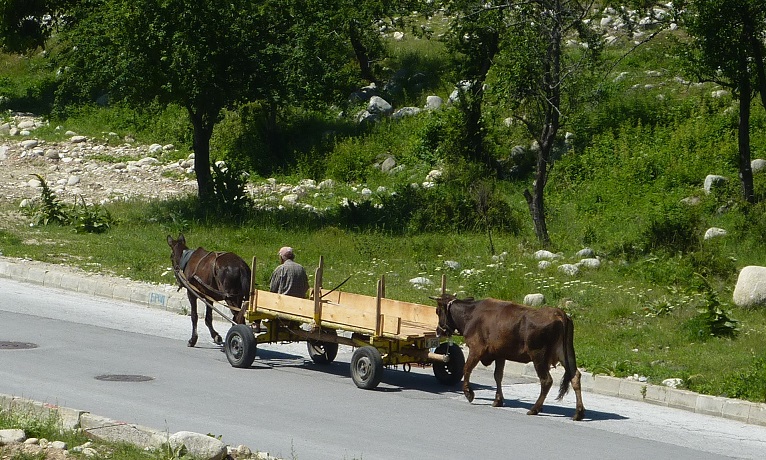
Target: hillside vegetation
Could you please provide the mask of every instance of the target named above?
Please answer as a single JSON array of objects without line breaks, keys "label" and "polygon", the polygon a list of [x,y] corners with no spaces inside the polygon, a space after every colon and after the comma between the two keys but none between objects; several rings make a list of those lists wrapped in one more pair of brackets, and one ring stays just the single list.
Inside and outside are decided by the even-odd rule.
[{"label": "hillside vegetation", "polygon": [[[539,245],[523,194],[534,178],[533,142],[491,98],[483,114],[487,146],[504,173],[494,179],[483,167],[454,155],[460,116],[453,105],[407,117],[360,125],[354,118],[358,107],[281,107],[278,149],[266,148],[275,142],[257,103],[227,111],[211,138],[211,159],[224,161],[230,169],[216,173],[225,206],[215,210],[202,208],[195,196],[160,202],[113,202],[102,204],[113,220],[106,232],[77,232],[69,225],[34,225],[16,202],[1,201],[0,250],[3,255],[74,265],[148,281],[174,284],[164,236],[184,232],[188,243],[258,257],[257,278],[263,286],[276,263],[275,251],[286,243],[296,248],[298,260],[312,271],[324,256],[326,284],[331,287],[352,275],[342,289],[372,295],[376,281],[385,274],[388,297],[428,304],[446,274],[448,289],[461,295],[522,301],[528,293],[542,293],[547,304],[562,307],[574,318],[578,365],[592,372],[645,379],[656,385],[669,378],[682,378],[684,387],[698,392],[764,402],[766,398],[766,310],[737,308],[731,301],[739,269],[766,261],[766,173],[755,174],[755,205],[741,199],[737,159],[737,107],[729,94],[713,84],[694,84],[683,74],[673,33],[665,33],[623,57],[595,83],[594,97],[568,120],[569,139],[558,152],[545,193],[551,246]],[[142,143],[174,143],[180,150],[159,159],[173,162],[191,153],[192,133],[179,106],[156,104],[139,110],[120,105],[85,105],[52,112],[56,70],[45,54],[22,56],[0,55],[0,94],[5,109],[34,112],[50,119],[50,125],[31,136],[62,136],[55,126],[96,138],[109,131]],[[432,40],[406,35],[403,41],[388,39],[387,80],[397,82],[386,96],[395,107],[423,106],[428,95],[439,95],[446,101],[454,88],[449,54],[435,33]],[[754,104],[751,125],[752,158],[766,158],[766,111]],[[575,274],[558,268],[585,258],[598,259],[597,269],[581,265]],[[728,180],[708,194],[703,190],[704,178],[712,173]],[[547,268],[535,255],[541,248],[556,254]],[[396,161],[394,172],[384,172],[379,165],[390,156]],[[703,239],[710,227],[725,229],[726,236]],[[627,41],[610,53],[621,55],[633,46]],[[297,201],[283,198],[302,185]],[[0,142],[17,142],[21,139],[0,136]],[[593,251],[591,258],[579,252],[587,247]]]}]

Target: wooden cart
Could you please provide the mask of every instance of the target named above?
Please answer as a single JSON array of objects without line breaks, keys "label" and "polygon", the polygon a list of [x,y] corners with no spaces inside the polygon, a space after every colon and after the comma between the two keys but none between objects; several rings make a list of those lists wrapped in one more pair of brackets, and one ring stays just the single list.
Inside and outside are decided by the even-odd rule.
[{"label": "wooden cart", "polygon": [[[323,257],[315,273],[313,295],[308,299],[286,296],[255,288],[256,259],[253,258],[250,296],[246,304],[246,324],[233,325],[227,334],[224,344],[225,355],[233,367],[249,368],[255,359],[258,343],[294,342],[305,341],[311,358],[316,364],[329,364],[336,358],[339,344],[355,347],[350,364],[351,377],[358,388],[373,389],[380,383],[384,367],[394,365],[431,364],[436,378],[442,383],[451,385],[461,380],[465,358],[459,346],[446,342],[442,344],[436,334],[438,320],[434,307],[385,298],[385,277],[378,281],[376,297],[322,289]],[[260,322],[265,332],[256,332],[256,320]]]}]

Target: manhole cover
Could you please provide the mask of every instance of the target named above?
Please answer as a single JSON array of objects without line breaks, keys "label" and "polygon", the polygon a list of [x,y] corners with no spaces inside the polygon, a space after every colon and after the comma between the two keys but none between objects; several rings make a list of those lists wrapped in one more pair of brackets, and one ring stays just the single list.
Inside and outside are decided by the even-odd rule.
[{"label": "manhole cover", "polygon": [[37,344],[25,342],[5,341],[0,341],[0,350],[30,349],[37,348]]},{"label": "manhole cover", "polygon": [[154,380],[152,377],[141,375],[117,374],[106,374],[95,377],[98,380],[104,381],[125,382],[142,382]]}]

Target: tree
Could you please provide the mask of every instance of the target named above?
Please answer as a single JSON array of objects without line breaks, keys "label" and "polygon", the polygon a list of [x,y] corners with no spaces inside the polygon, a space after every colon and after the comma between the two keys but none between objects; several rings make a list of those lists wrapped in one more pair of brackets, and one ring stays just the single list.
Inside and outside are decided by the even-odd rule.
[{"label": "tree", "polygon": [[75,0],[0,0],[0,49],[9,52],[20,53],[43,46],[51,35],[67,10]]},{"label": "tree", "polygon": [[484,129],[482,118],[482,106],[484,101],[485,83],[497,55],[500,51],[501,32],[505,29],[504,10],[488,10],[479,14],[474,10],[475,2],[455,1],[450,3],[449,8],[455,15],[445,38],[447,47],[453,59],[453,67],[458,79],[465,82],[458,87],[459,97],[457,105],[462,116],[464,143],[467,157],[482,164],[491,170],[496,168],[489,151],[485,148]]},{"label": "tree", "polygon": [[243,100],[263,96],[265,87],[276,78],[270,69],[280,60],[280,49],[272,44],[279,43],[285,28],[275,19],[281,17],[274,8],[274,2],[253,2],[245,0],[233,0],[223,3],[206,0],[101,0],[80,4],[69,12],[80,20],[65,34],[70,46],[64,57],[68,70],[63,93],[78,95],[92,101],[101,92],[107,92],[112,100],[126,100],[132,105],[156,101],[162,104],[175,103],[185,108],[193,129],[193,149],[195,156],[195,170],[200,201],[206,202],[214,197],[210,163],[210,138],[223,108],[234,106]]},{"label": "tree", "polygon": [[[544,191],[553,162],[555,147],[566,116],[583,94],[579,81],[595,68],[601,47],[598,33],[588,26],[586,20],[593,16],[593,3],[574,0],[543,0],[509,1],[492,4],[483,1],[455,0],[446,3],[449,11],[459,11],[457,31],[465,27],[468,33],[457,37],[465,41],[464,49],[483,50],[472,55],[482,57],[466,68],[476,81],[483,83],[489,72],[495,85],[492,90],[516,119],[523,124],[538,146],[535,177],[532,189],[524,192],[538,241],[545,246],[550,243],[546,219]],[[568,39],[578,40],[586,45],[575,49],[568,49],[565,44]],[[482,88],[474,88],[477,94]]]},{"label": "tree", "polygon": [[732,91],[733,97],[739,101],[738,142],[738,165],[743,197],[748,203],[755,203],[755,198],[751,165],[750,132],[751,100],[760,93],[762,103],[766,108],[766,71],[764,67],[766,24],[766,4],[761,0],[695,0],[689,2],[684,18],[686,27],[692,39],[686,55],[691,71],[700,82],[714,82]]}]

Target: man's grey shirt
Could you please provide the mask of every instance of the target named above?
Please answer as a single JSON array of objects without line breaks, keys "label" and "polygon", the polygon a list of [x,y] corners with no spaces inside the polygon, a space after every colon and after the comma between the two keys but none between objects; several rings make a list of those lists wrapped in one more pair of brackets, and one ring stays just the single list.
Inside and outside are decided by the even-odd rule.
[{"label": "man's grey shirt", "polygon": [[308,279],[307,275],[303,267],[299,264],[289,259],[276,268],[272,275],[270,283],[270,291],[291,296],[305,298],[307,292],[309,288]]}]

